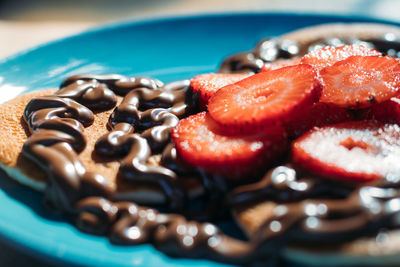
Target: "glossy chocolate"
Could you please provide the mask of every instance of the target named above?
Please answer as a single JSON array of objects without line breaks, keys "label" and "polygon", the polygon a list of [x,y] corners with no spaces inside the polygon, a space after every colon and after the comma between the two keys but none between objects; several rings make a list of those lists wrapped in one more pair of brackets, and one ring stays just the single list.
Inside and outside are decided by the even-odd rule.
[{"label": "glossy chocolate", "polygon": [[228,197],[228,201],[231,206],[237,206],[270,201],[277,204],[271,217],[267,219],[255,234],[254,238],[262,242],[278,235],[285,234],[285,238],[289,240],[300,240],[304,242],[316,240],[321,243],[342,241],[354,236],[367,229],[376,231],[380,228],[392,228],[400,226],[396,218],[400,208],[393,204],[399,201],[400,191],[396,188],[400,185],[399,181],[382,180],[367,184],[342,184],[322,178],[298,175],[296,171],[289,166],[279,166],[268,172],[260,182],[236,188]]},{"label": "glossy chocolate", "polygon": [[252,251],[252,247],[249,243],[231,238],[222,233],[216,226],[210,223],[201,223],[194,221],[188,221],[182,215],[172,214],[163,214],[154,209],[139,206],[130,202],[112,202],[106,199],[98,197],[90,197],[79,201],[76,205],[77,219],[76,224],[81,229],[96,234],[107,234],[113,243],[129,245],[134,245],[146,243],[153,243],[157,248],[171,256],[176,256],[185,255],[186,257],[207,258],[219,260],[229,261],[233,263],[242,263],[249,259]]},{"label": "glossy chocolate", "polygon": [[299,56],[300,57],[306,53],[313,50],[327,45],[338,46],[357,43],[365,45],[380,51],[384,54],[396,57],[400,57],[400,44],[399,40],[384,39],[392,35],[384,35],[381,40],[360,40],[353,38],[344,39],[334,38],[322,39],[304,46],[299,46],[295,41],[289,40],[284,40],[274,37],[261,39],[251,51],[237,53],[226,58],[222,63],[218,71],[222,73],[243,72],[258,73],[263,65],[274,61],[278,59],[286,59]]},{"label": "glossy chocolate", "polygon": [[[32,134],[25,143],[23,149],[24,156],[32,160],[47,172],[49,179],[46,191],[46,202],[53,207],[63,210],[76,217],[76,225],[84,231],[96,234],[109,234],[112,242],[123,244],[136,244],[151,242],[162,251],[175,256],[183,254],[189,257],[206,257],[218,260],[240,260],[248,259],[251,252],[251,244],[228,237],[212,224],[188,221],[181,215],[173,215],[159,214],[156,210],[139,206],[129,202],[113,202],[105,198],[110,196],[110,186],[101,175],[87,172],[77,155],[85,148],[84,127],[90,125],[94,119],[93,110],[104,110],[114,107],[118,101],[113,93],[126,94],[121,103],[114,109],[108,124],[110,131],[96,142],[95,151],[98,155],[120,160],[119,178],[134,182],[159,186],[167,197],[170,210],[182,209],[185,202],[185,192],[177,181],[178,177],[174,171],[166,167],[149,164],[148,159],[154,151],[161,152],[165,149],[162,158],[170,164],[177,158],[174,148],[169,145],[171,129],[177,125],[180,118],[188,115],[193,106],[188,107],[187,102],[193,102],[191,94],[187,93],[189,82],[185,81],[168,84],[163,87],[160,82],[147,79],[130,79],[116,75],[98,76],[74,76],[63,82],[61,89],[52,96],[31,99],[24,112],[24,118]],[[206,176],[202,176],[203,185],[208,189],[210,183]],[[175,161],[174,166],[180,166],[180,173],[184,172],[183,166]],[[124,89],[116,89],[122,82]],[[127,91],[128,83],[132,88]]]}]

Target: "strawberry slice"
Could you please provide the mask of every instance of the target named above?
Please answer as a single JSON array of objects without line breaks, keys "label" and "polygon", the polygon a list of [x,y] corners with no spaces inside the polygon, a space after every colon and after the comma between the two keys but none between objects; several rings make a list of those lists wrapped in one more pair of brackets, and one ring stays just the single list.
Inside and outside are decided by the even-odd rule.
[{"label": "strawberry slice", "polygon": [[194,77],[191,81],[190,85],[194,93],[195,92],[199,92],[200,96],[200,106],[204,111],[206,108],[209,100],[215,93],[217,91],[221,88],[227,85],[232,84],[241,80],[249,76],[251,74],[243,73],[232,74],[212,73],[204,74]]},{"label": "strawberry slice", "polygon": [[271,125],[289,121],[293,115],[303,109],[311,107],[319,98],[321,90],[321,86],[316,69],[310,65],[302,64],[300,65],[290,66],[253,75],[234,84],[225,87],[221,89],[210,99],[208,107],[211,116],[221,125],[225,126],[234,132],[242,132],[257,131]]},{"label": "strawberry slice", "polygon": [[399,177],[400,173],[400,165],[398,164],[400,157],[400,128],[395,124],[386,124],[375,121],[358,121],[356,122],[348,122],[320,128],[316,128],[302,136],[292,143],[292,158],[294,163],[303,168],[317,175],[324,177],[352,181],[368,181],[388,177]]},{"label": "strawberry slice", "polygon": [[264,64],[260,71],[263,72],[278,69],[283,67],[290,66],[294,65],[301,64],[301,58],[295,57],[296,58],[284,59],[280,59],[273,62],[267,63]]},{"label": "strawberry slice", "polygon": [[321,70],[326,67],[332,65],[337,62],[345,59],[351,56],[381,56],[382,54],[378,51],[363,45],[352,44],[338,47],[332,46],[326,46],[319,49],[314,50],[303,56],[300,63],[313,65],[315,67],[319,70]]},{"label": "strawberry slice", "polygon": [[350,121],[354,119],[353,114],[349,110],[342,108],[321,103],[316,103],[312,108],[300,113],[296,114],[290,124],[285,125],[286,130],[289,138],[296,138],[305,132],[316,126],[318,127],[342,122]]},{"label": "strawberry slice", "polygon": [[358,115],[360,119],[371,119],[387,123],[395,123],[400,124],[400,98],[394,97],[390,98],[390,99],[379,104],[374,105],[369,108],[361,110],[360,110]]},{"label": "strawberry slice", "polygon": [[340,61],[331,66],[324,68],[320,73],[324,86],[320,102],[327,103],[346,108],[362,108],[370,106],[375,103],[379,103],[389,99],[397,95],[400,89],[400,64],[396,59],[388,57],[370,56],[352,56],[342,61]]},{"label": "strawberry slice", "polygon": [[273,163],[280,159],[287,149],[287,139],[284,130],[280,127],[271,128],[270,130],[254,135],[227,135],[222,128],[211,118],[207,112],[202,112],[181,120],[178,125],[172,132],[172,140],[174,141],[178,155],[187,163],[211,173],[217,174],[227,178],[236,179],[246,179],[264,172]]}]

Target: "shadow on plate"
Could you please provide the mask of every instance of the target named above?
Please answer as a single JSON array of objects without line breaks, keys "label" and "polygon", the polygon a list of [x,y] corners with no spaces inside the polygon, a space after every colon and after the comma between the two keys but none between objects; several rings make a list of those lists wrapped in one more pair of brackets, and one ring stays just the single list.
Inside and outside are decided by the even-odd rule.
[{"label": "shadow on plate", "polygon": [[45,209],[43,203],[43,194],[32,189],[24,186],[15,181],[11,178],[0,168],[0,187],[7,196],[17,200],[21,203],[28,207],[32,210],[38,215],[45,219],[53,221],[67,222],[66,218],[58,212],[53,211]]},{"label": "shadow on plate", "polygon": [[[43,205],[43,196],[42,194],[31,189],[23,186],[10,178],[8,176],[4,171],[0,169],[0,187],[5,194],[30,208],[32,210],[38,215],[47,220],[63,222],[67,222],[66,218],[60,214],[45,209]],[[51,259],[45,259],[39,255],[33,255],[16,244],[0,237],[0,266],[13,266],[18,267],[22,266],[43,267],[58,267],[63,266],[59,262],[55,263],[51,262]],[[79,267],[79,265],[74,265],[68,264],[68,267]]]}]

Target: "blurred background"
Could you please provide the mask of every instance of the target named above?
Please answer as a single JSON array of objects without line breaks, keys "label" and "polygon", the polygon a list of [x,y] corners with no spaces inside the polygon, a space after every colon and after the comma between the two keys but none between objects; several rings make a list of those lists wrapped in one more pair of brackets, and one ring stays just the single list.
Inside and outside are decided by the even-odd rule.
[{"label": "blurred background", "polygon": [[67,1],[47,0],[0,0],[0,58],[7,56],[19,51],[41,43],[76,33],[84,30],[100,23],[136,17],[168,16],[178,14],[188,14],[218,12],[239,12],[248,11],[289,12],[317,13],[368,16],[393,20],[400,20],[400,0],[268,0],[142,0],[71,0]]}]

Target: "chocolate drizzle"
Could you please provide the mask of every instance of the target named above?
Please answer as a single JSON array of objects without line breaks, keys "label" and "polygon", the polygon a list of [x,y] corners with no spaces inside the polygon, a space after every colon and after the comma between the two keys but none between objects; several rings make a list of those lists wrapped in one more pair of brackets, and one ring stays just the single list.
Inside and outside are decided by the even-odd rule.
[{"label": "chocolate drizzle", "polygon": [[98,197],[90,197],[79,201],[76,206],[77,218],[76,224],[82,230],[96,234],[109,234],[110,241],[117,244],[134,245],[146,243],[152,243],[160,250],[171,256],[179,256],[184,255],[187,257],[199,258],[199,257],[222,261],[226,261],[234,263],[243,263],[249,260],[253,250],[251,244],[231,238],[222,233],[216,226],[210,223],[201,223],[193,221],[187,221],[182,215],[172,214],[163,214],[154,209],[139,206],[131,202],[112,202],[106,199]]},{"label": "chocolate drizzle", "polygon": [[120,171],[119,175],[121,179],[132,181],[139,183],[148,183],[157,185],[161,188],[168,199],[171,210],[182,209],[184,203],[185,193],[177,181],[177,175],[171,170],[162,166],[156,166],[146,163],[152,152],[161,152],[162,150],[170,140],[170,131],[178,124],[179,120],[177,116],[183,116],[189,114],[189,110],[185,102],[187,89],[189,85],[188,81],[184,81],[166,86],[167,89],[139,88],[133,90],[126,95],[119,106],[115,108],[109,119],[108,125],[112,131],[99,139],[96,143],[95,150],[97,154],[110,157],[120,156],[124,156],[121,162]]},{"label": "chocolate drizzle", "polygon": [[261,67],[267,62],[272,62],[279,58],[290,58],[299,55],[299,48],[295,41],[288,40],[284,40],[274,37],[270,38],[266,38],[259,41],[253,50],[245,52],[238,53],[228,57],[223,61],[220,67],[218,72],[224,73],[241,72],[252,72],[256,73],[260,71]]},{"label": "chocolate drizzle", "polygon": [[145,77],[128,77],[116,74],[96,75],[84,74],[86,75],[76,75],[69,77],[62,82],[59,88],[65,88],[71,84],[80,84],[86,82],[96,82],[106,86],[112,90],[115,93],[119,95],[125,95],[133,89],[142,87],[146,88],[155,89],[160,87],[164,84],[162,82],[156,79],[152,79]]},{"label": "chocolate drizzle", "polygon": [[235,206],[270,201],[276,204],[273,213],[259,228],[253,235],[256,243],[261,243],[277,236],[285,236],[285,240],[308,242],[317,241],[321,243],[343,242],[363,234],[374,234],[381,228],[389,229],[399,227],[400,223],[396,215],[400,210],[396,204],[400,201],[399,181],[382,180],[368,184],[353,185],[339,184],[328,181],[321,178],[305,178],[308,176],[298,175],[293,168],[286,166],[280,166],[273,169],[258,183],[239,187],[234,190],[228,198],[230,205]]},{"label": "chocolate drizzle", "polygon": [[84,148],[86,143],[83,134],[83,127],[91,124],[94,119],[93,113],[87,108],[71,99],[54,96],[42,97],[32,99],[28,104],[24,112],[24,118],[27,123],[32,134],[24,144],[23,149],[24,156],[30,159],[46,171],[49,179],[46,194],[46,201],[50,206],[59,207],[66,210],[71,210],[71,204],[80,199],[83,181],[91,181],[94,191],[103,195],[107,196],[110,191],[109,186],[101,175],[87,172],[83,165],[78,158],[77,153],[81,152]]},{"label": "chocolate drizzle", "polygon": [[353,38],[349,38],[341,39],[333,37],[334,38],[324,38],[302,46],[299,46],[295,41],[282,39],[274,37],[266,38],[259,41],[251,51],[237,53],[226,58],[220,66],[218,72],[224,73],[243,72],[258,73],[263,65],[274,61],[278,59],[286,59],[296,57],[300,57],[306,53],[313,50],[327,45],[334,46],[340,46],[357,43],[362,44],[380,51],[384,54],[394,57],[400,57],[400,42],[397,40],[391,40],[387,39],[387,35],[383,35],[381,40],[360,40]]},{"label": "chocolate drizzle", "polygon": [[[114,109],[107,125],[109,132],[97,140],[94,152],[101,157],[120,162],[118,178],[133,184],[145,184],[159,187],[168,200],[168,210],[189,214],[185,207],[188,197],[182,186],[182,181],[186,176],[197,175],[211,202],[222,202],[223,195],[228,189],[225,183],[218,177],[211,176],[188,167],[177,158],[176,151],[170,140],[170,132],[180,119],[197,111],[197,99],[189,89],[189,81],[179,81],[163,85],[159,80],[142,77],[126,77],[119,74],[106,75],[78,75],[67,78],[53,96],[33,98],[26,107],[23,115],[31,134],[23,147],[23,155],[45,170],[49,178],[45,196],[47,203],[72,215],[78,228],[89,233],[107,235],[113,243],[129,245],[151,243],[160,250],[172,256],[198,257],[239,264],[243,264],[270,256],[273,251],[278,251],[285,243],[293,240],[342,242],[350,238],[355,238],[369,231],[376,233],[379,228],[395,228],[400,226],[398,217],[400,198],[398,177],[392,177],[375,184],[352,185],[336,184],[300,174],[290,166],[281,166],[272,170],[257,183],[238,187],[227,196],[224,203],[232,208],[267,201],[275,203],[274,213],[247,242],[235,239],[223,233],[213,224],[190,221],[182,215],[161,213],[156,210],[125,201],[112,201],[112,187],[101,174],[88,172],[77,156],[86,146],[84,128],[93,124],[94,112]],[[221,64],[220,72],[258,72],[265,62],[271,62],[279,58],[290,58],[304,53],[304,48],[291,41],[269,38],[259,42],[254,50],[229,57]],[[377,48],[381,48],[387,53],[397,53],[390,50],[385,42],[375,40],[368,43]],[[217,205],[205,207],[205,213],[218,213]],[[150,164],[150,157],[160,155],[159,164]],[[124,97],[118,106],[116,106],[120,97]],[[341,40],[346,43],[353,41]]]},{"label": "chocolate drizzle", "polygon": [[277,167],[271,170],[257,183],[244,185],[236,188],[227,196],[227,201],[230,206],[243,205],[249,204],[255,202],[269,200],[279,203],[286,202],[295,202],[303,200],[306,198],[316,198],[321,197],[334,199],[347,197],[352,190],[354,190],[354,185],[340,184],[327,180],[323,180],[310,176],[299,174],[289,165]]},{"label": "chocolate drizzle", "polygon": [[[170,210],[182,209],[186,197],[175,172],[167,167],[150,165],[147,161],[153,152],[164,152],[161,159],[173,166],[181,173],[186,170],[176,159],[174,147],[168,146],[171,129],[176,126],[180,118],[188,115],[194,108],[192,96],[188,91],[188,81],[176,82],[163,86],[159,81],[142,78],[127,78],[119,75],[73,76],[62,83],[61,89],[52,96],[31,99],[24,112],[24,118],[32,134],[23,146],[23,154],[36,163],[47,172],[49,180],[46,192],[46,198],[50,205],[75,216],[77,226],[84,231],[96,234],[108,234],[112,242],[120,244],[138,244],[150,242],[169,255],[177,256],[183,253],[189,257],[205,257],[217,260],[231,261],[235,259],[244,262],[252,252],[251,245],[245,242],[233,239],[225,235],[213,224],[188,221],[181,215],[160,214],[154,209],[142,207],[130,202],[110,202],[111,188],[100,174],[88,173],[77,156],[85,147],[84,127],[90,126],[94,119],[93,110],[104,110],[114,107],[117,102],[116,94],[126,94],[119,106],[114,109],[108,124],[110,131],[96,142],[95,151],[98,155],[120,160],[119,178],[132,182],[158,185],[167,197],[169,201]],[[207,185],[209,180],[202,177],[203,184]]]},{"label": "chocolate drizzle", "polygon": [[96,152],[101,155],[111,156],[115,156],[125,151],[128,151],[127,155],[122,159],[119,172],[120,178],[125,180],[132,181],[139,183],[149,183],[158,185],[163,191],[169,201],[170,209],[181,209],[184,202],[185,193],[177,181],[177,175],[169,169],[161,166],[154,166],[146,162],[151,154],[151,149],[146,139],[137,134],[133,134],[133,127],[126,123],[117,123],[112,132],[100,138],[96,144]]}]

